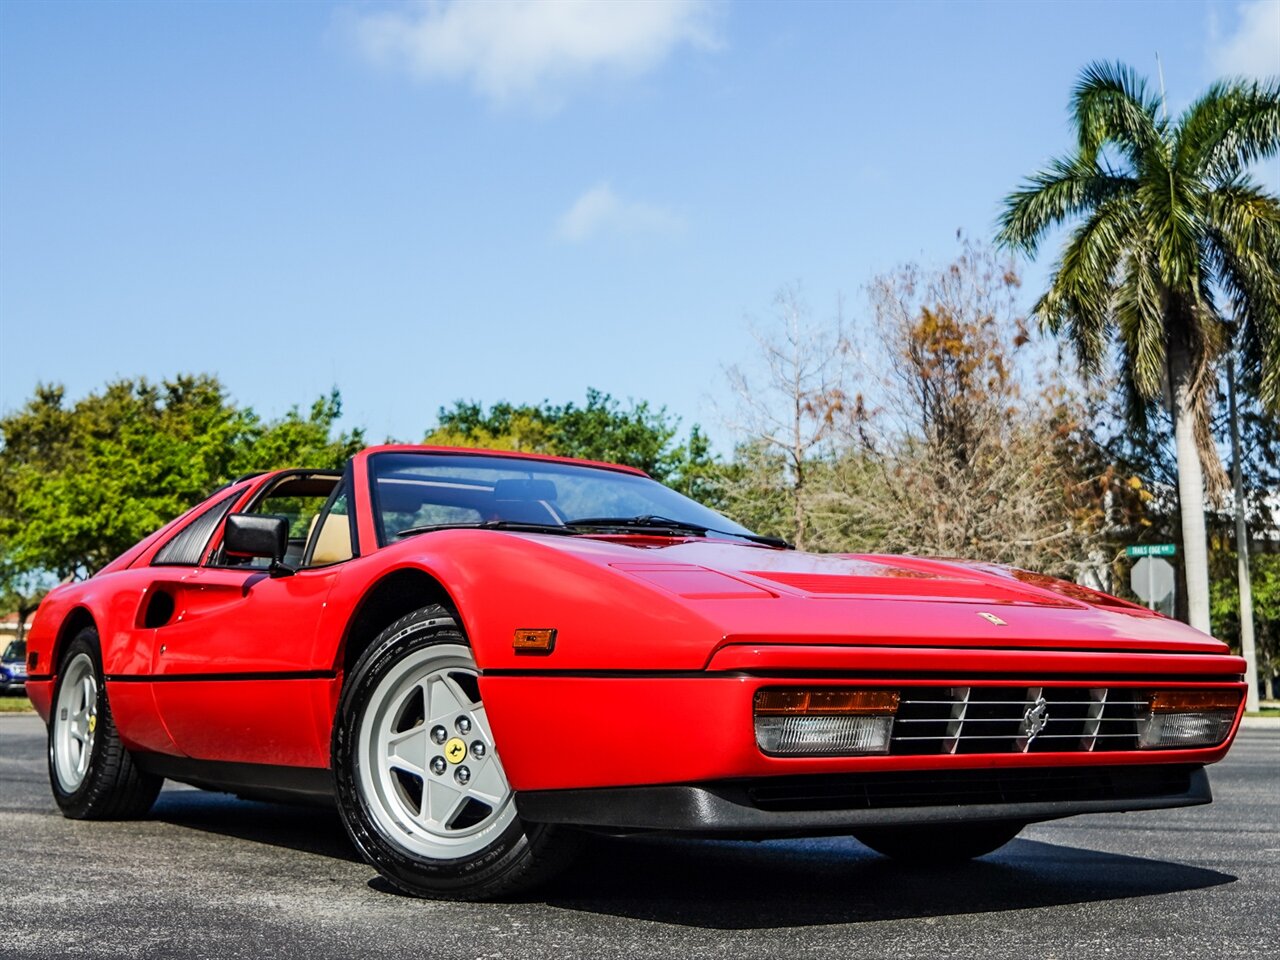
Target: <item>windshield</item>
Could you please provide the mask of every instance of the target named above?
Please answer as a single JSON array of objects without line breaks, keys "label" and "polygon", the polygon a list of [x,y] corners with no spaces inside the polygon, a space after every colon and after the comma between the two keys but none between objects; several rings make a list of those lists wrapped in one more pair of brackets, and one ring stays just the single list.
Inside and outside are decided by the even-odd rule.
[{"label": "windshield", "polygon": [[401,532],[442,525],[476,525],[495,522],[553,526],[572,525],[575,521],[608,518],[660,517],[666,520],[733,535],[751,535],[746,528],[647,477],[604,468],[488,455],[412,453],[383,453],[369,458],[375,515],[381,545],[393,541]]},{"label": "windshield", "polygon": [[24,660],[26,655],[26,641],[13,641],[8,644],[2,658],[4,660]]}]

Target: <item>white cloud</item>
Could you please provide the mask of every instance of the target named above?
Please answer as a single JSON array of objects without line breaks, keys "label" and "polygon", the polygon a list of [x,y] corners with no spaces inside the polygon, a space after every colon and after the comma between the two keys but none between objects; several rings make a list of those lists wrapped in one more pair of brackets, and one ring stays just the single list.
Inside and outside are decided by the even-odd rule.
[{"label": "white cloud", "polygon": [[375,63],[427,80],[467,80],[481,94],[497,102],[521,100],[552,106],[562,98],[569,83],[608,73],[636,75],[653,68],[681,45],[714,50],[719,44],[716,26],[718,10],[709,0],[635,0],[631,2],[604,2],[600,0],[427,0],[405,7],[369,12],[346,11],[341,25],[363,55]]},{"label": "white cloud", "polygon": [[1235,30],[1220,34],[1216,18],[1211,19],[1209,35],[1209,61],[1216,76],[1231,76],[1272,77],[1280,75],[1280,0],[1248,0],[1235,6]]},{"label": "white cloud", "polygon": [[617,195],[608,183],[599,183],[581,194],[557,222],[556,233],[561,239],[573,242],[580,242],[603,233],[627,234],[672,232],[682,227],[682,221],[675,213],[662,207],[642,202],[627,200]]}]

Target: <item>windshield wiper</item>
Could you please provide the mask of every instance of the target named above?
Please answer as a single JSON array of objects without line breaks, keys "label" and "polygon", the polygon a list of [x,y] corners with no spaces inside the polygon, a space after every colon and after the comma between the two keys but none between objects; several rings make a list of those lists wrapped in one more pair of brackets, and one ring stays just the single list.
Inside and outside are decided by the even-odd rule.
[{"label": "windshield wiper", "polygon": [[640,529],[651,531],[665,530],[674,532],[704,535],[709,533],[721,536],[732,537],[767,546],[788,549],[792,546],[784,539],[743,532],[722,530],[695,523],[650,514],[631,517],[596,517],[575,519],[568,522],[567,526],[572,527]]},{"label": "windshield wiper", "polygon": [[480,522],[460,522],[420,525],[397,531],[396,537],[401,538],[418,534],[443,530],[466,529],[481,529],[523,532],[551,533],[569,535],[575,532],[564,525],[514,521],[498,519]]}]

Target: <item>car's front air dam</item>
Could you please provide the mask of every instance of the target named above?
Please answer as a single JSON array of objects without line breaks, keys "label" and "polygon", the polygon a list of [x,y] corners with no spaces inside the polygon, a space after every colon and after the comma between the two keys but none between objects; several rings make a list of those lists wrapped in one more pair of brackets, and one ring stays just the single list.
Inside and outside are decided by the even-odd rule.
[{"label": "car's front air dam", "polygon": [[756,837],[850,832],[862,827],[1003,820],[1035,822],[1088,813],[1138,811],[1207,804],[1212,798],[1207,774],[1202,767],[1165,764],[1141,767],[953,771],[782,778],[759,781],[723,781],[714,783],[519,792],[515,799],[522,818],[536,822],[565,823],[619,832],[644,831]]}]

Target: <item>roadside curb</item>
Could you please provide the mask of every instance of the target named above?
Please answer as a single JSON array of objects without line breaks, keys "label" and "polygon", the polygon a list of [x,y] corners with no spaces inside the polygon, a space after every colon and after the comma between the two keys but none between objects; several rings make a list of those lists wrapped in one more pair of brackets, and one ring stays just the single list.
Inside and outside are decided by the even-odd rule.
[{"label": "roadside curb", "polygon": [[1241,721],[1241,728],[1258,729],[1280,729],[1280,716],[1244,716]]}]

